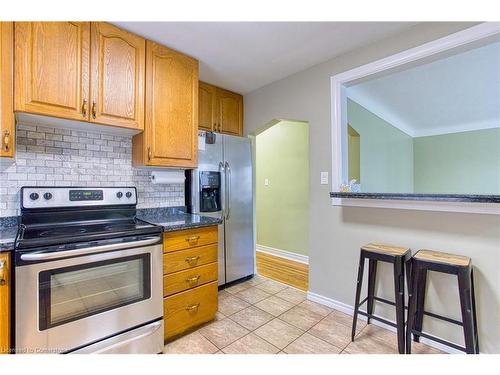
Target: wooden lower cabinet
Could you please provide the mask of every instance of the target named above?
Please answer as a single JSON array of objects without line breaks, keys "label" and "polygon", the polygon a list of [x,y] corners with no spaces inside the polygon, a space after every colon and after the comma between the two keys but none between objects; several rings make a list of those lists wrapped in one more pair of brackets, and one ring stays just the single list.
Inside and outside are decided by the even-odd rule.
[{"label": "wooden lower cabinet", "polygon": [[217,311],[218,299],[218,289],[217,280],[208,284],[164,298],[164,335],[166,340],[182,333],[198,325],[213,319]]},{"label": "wooden lower cabinet", "polygon": [[218,249],[217,226],[206,227],[164,233],[163,253],[163,262],[164,330],[164,339],[169,340],[184,333],[201,324],[214,319],[217,311],[218,301],[218,270],[217,255]]},{"label": "wooden lower cabinet", "polygon": [[190,269],[165,275],[163,279],[164,281],[164,296],[169,296],[207,283],[216,280],[218,276],[218,264],[216,262],[205,265],[196,267],[195,269]]},{"label": "wooden lower cabinet", "polygon": [[10,321],[11,317],[10,300],[10,290],[11,286],[10,273],[10,253],[1,253],[0,256],[0,354],[4,354],[9,352],[10,344]]}]

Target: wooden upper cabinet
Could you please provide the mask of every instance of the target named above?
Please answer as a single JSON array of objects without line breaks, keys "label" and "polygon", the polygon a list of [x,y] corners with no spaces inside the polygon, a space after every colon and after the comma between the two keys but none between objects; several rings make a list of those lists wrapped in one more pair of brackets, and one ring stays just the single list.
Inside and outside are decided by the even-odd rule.
[{"label": "wooden upper cabinet", "polygon": [[144,129],[144,101],[145,39],[106,23],[94,22],[91,26],[91,61],[92,70],[91,93],[92,97],[90,121],[103,124],[140,129]]},{"label": "wooden upper cabinet", "polygon": [[240,95],[223,89],[217,88],[216,116],[218,117],[218,128],[220,132],[232,135],[237,135],[241,136],[243,132],[243,97]]},{"label": "wooden upper cabinet", "polygon": [[15,110],[19,111],[77,120],[88,120],[89,96],[89,66],[90,22],[15,22]]},{"label": "wooden upper cabinet", "polygon": [[141,165],[188,168],[197,167],[198,93],[198,62],[194,59],[153,42],[147,41],[146,56],[146,99],[145,132],[133,137],[133,161],[135,165]]},{"label": "wooden upper cabinet", "polygon": [[216,98],[216,88],[213,86],[200,81],[199,84],[199,128],[204,130],[211,131],[215,130],[216,124],[215,112]]},{"label": "wooden upper cabinet", "polygon": [[0,153],[0,157],[14,157],[15,139],[14,112],[13,111],[13,45],[14,41],[13,28],[13,22],[0,22],[0,134],[1,138]]}]

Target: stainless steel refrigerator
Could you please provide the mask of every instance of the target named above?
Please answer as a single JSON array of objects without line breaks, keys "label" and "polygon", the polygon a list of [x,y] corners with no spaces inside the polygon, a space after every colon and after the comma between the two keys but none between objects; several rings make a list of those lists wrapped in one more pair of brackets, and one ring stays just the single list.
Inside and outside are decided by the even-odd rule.
[{"label": "stainless steel refrigerator", "polygon": [[219,285],[223,285],[254,274],[254,247],[253,193],[251,144],[248,138],[211,133],[200,131],[198,146],[198,168],[187,172],[186,187],[186,202],[189,212],[207,216],[219,217],[223,219],[223,223],[219,227],[219,245],[218,254],[219,276]]}]

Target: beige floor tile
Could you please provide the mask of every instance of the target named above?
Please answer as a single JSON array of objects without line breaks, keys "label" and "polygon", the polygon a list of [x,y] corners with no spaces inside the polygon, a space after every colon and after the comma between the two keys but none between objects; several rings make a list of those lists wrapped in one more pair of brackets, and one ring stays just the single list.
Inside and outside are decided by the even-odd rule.
[{"label": "beige floor tile", "polygon": [[263,339],[252,333],[234,342],[222,350],[226,354],[275,354],[281,350],[274,346]]},{"label": "beige floor tile", "polygon": [[251,306],[232,315],[231,319],[241,325],[248,330],[252,331],[272,320],[274,316],[254,306]]},{"label": "beige floor tile", "polygon": [[412,345],[411,348],[412,354],[447,354],[437,349],[421,343],[417,343],[412,341]]},{"label": "beige floor tile", "polygon": [[164,350],[164,354],[209,354],[217,352],[218,348],[202,335],[198,331],[191,333],[165,345]]},{"label": "beige floor tile", "polygon": [[302,302],[306,299],[306,293],[303,291],[294,288],[286,287],[288,288],[284,289],[276,294],[274,294],[278,297],[288,301],[295,304],[298,304]]},{"label": "beige floor tile", "polygon": [[304,333],[303,331],[277,318],[275,319],[254,331],[254,333],[265,340],[269,342],[280,349],[284,349],[288,345]]},{"label": "beige floor tile", "polygon": [[288,287],[287,286],[287,285],[271,280],[269,280],[256,286],[257,288],[261,289],[270,294],[274,294]]},{"label": "beige floor tile", "polygon": [[250,285],[255,286],[260,284],[266,281],[271,280],[269,279],[264,277],[256,274],[253,278],[247,281]]},{"label": "beige floor tile", "polygon": [[283,314],[279,316],[280,319],[301,329],[306,331],[323,319],[323,316],[317,313],[303,307],[296,306],[291,309],[287,311]]},{"label": "beige floor tile", "polygon": [[239,325],[228,318],[227,318],[202,327],[198,332],[201,334],[220,349],[221,349],[249,333],[249,331]]},{"label": "beige floor tile", "polygon": [[272,296],[255,304],[255,306],[277,317],[291,308],[294,307],[294,304],[284,300],[275,296]]},{"label": "beige floor tile", "polygon": [[[328,318],[336,321],[350,328],[352,328],[353,318],[353,316],[342,312],[337,310],[333,310],[328,317]],[[365,320],[362,320],[358,318],[356,326],[356,331],[358,332],[362,330],[367,325]]]},{"label": "beige floor tile", "polygon": [[359,334],[355,339],[355,341],[350,343],[345,349],[345,351],[351,354],[398,354],[397,348],[392,344],[382,340],[376,339],[368,335]]},{"label": "beige floor tile", "polygon": [[331,313],[333,311],[332,309],[328,307],[312,301],[306,300],[305,301],[299,304],[299,306],[300,306],[307,309],[311,311],[319,314],[324,317]]},{"label": "beige floor tile", "polygon": [[217,313],[216,311],[215,318],[214,320],[217,321],[221,320],[226,318],[226,316],[222,313],[218,311]]},{"label": "beige floor tile", "polygon": [[249,303],[254,304],[271,296],[270,295],[270,294],[256,287],[252,287],[252,288],[247,289],[240,292],[235,295],[237,297]]},{"label": "beige floor tile", "polygon": [[337,347],[342,349],[346,347],[351,341],[351,329],[352,328],[340,323],[333,319],[331,319],[329,315],[317,324],[311,328],[308,332],[314,336],[323,340]]},{"label": "beige floor tile", "polygon": [[397,337],[396,333],[388,330],[381,327],[376,326],[372,324],[368,324],[361,331],[357,333],[357,336],[365,336],[373,339],[377,339],[386,342],[386,343],[395,347],[397,346]]},{"label": "beige floor tile", "polygon": [[235,294],[244,290],[251,288],[252,286],[254,286],[247,281],[245,282],[239,283],[225,289],[223,290],[231,294]]},{"label": "beige floor tile", "polygon": [[241,310],[250,306],[250,304],[234,296],[229,294],[229,296],[224,296],[223,298],[219,298],[218,305],[218,311],[227,316],[231,315]]},{"label": "beige floor tile", "polygon": [[283,351],[289,354],[337,354],[341,352],[341,349],[334,346],[318,338],[307,333],[305,333],[286,347]]}]

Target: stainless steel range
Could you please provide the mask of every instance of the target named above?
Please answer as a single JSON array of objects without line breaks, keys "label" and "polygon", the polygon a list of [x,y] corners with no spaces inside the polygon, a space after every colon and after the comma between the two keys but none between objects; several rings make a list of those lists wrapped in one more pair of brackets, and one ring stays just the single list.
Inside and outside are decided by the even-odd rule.
[{"label": "stainless steel range", "polygon": [[21,192],[21,223],[15,247],[15,346],[17,353],[157,353],[163,351],[162,258],[162,244],[161,228],[135,218],[137,195],[135,187],[86,188],[64,187],[22,187]]}]

